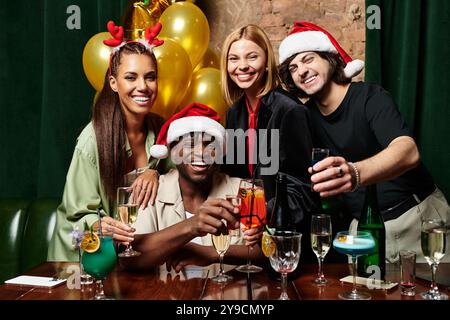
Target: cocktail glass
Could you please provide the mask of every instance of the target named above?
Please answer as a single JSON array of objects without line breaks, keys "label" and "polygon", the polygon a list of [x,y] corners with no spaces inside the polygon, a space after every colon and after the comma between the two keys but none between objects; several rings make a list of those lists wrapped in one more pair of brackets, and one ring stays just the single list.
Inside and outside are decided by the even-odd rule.
[{"label": "cocktail glass", "polygon": [[[241,180],[238,195],[242,200],[240,214],[240,221],[244,231],[253,228],[263,227],[266,222],[266,210],[265,195],[263,181],[260,179],[245,179]],[[251,264],[250,253],[250,248],[248,245],[248,260],[246,265],[242,265],[236,268],[237,271],[248,273],[253,273],[260,272],[263,268]]]},{"label": "cocktail glass", "polygon": [[334,248],[339,252],[347,255],[351,258],[352,264],[353,286],[352,291],[338,294],[339,298],[346,300],[371,300],[371,295],[365,292],[358,291],[356,285],[356,267],[357,257],[371,253],[375,247],[375,241],[371,233],[364,231],[351,232],[345,231],[343,232],[338,232],[335,237],[333,243]]},{"label": "cocktail glass", "polygon": [[113,242],[113,238],[110,236],[99,236],[100,242],[100,247],[96,251],[91,253],[84,251],[82,257],[82,263],[85,271],[93,277],[96,281],[96,293],[94,297],[95,300],[110,300],[113,298],[109,298],[105,295],[103,287],[103,281],[107,276],[114,268],[116,264],[117,258],[116,253]]}]

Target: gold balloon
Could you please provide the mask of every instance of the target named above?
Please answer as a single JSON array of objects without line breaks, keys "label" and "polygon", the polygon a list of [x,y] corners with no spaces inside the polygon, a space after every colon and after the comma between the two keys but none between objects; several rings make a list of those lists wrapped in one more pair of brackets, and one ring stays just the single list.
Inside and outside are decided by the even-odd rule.
[{"label": "gold balloon", "polygon": [[195,3],[196,0],[165,0],[171,3],[169,4],[173,4],[177,2],[182,2],[184,1],[188,2]]},{"label": "gold balloon", "polygon": [[197,102],[208,106],[215,110],[221,117],[222,124],[224,122],[227,109],[227,105],[223,98],[221,91],[221,77],[220,70],[213,68],[203,68],[193,74],[190,86],[185,96],[179,105],[178,111],[193,102]]},{"label": "gold balloon", "polygon": [[[156,17],[157,15],[158,19],[162,13],[166,9],[171,5],[177,2],[183,1],[185,0],[148,0],[146,1],[144,0],[144,4],[147,9],[149,10],[152,15],[152,16]],[[186,1],[194,3],[196,1],[194,0],[186,0]],[[131,2],[136,2],[136,0],[135,0]]]},{"label": "gold balloon", "polygon": [[[125,39],[130,40],[136,40],[140,38],[144,38],[145,30],[146,28],[151,27],[156,24],[160,17],[162,12],[159,7],[150,5],[146,7],[143,2],[139,1],[131,0],[128,3],[124,13],[122,17],[122,21],[121,25],[123,26]],[[152,2],[158,2],[157,0]]]},{"label": "gold balloon", "polygon": [[87,78],[96,91],[101,91],[102,87],[103,87],[105,75],[109,65],[110,54],[111,52],[110,47],[103,44],[103,40],[111,38],[111,35],[107,32],[103,32],[97,34],[90,38],[86,44],[83,52],[82,61],[84,71]]},{"label": "gold balloon", "polygon": [[202,68],[208,68],[208,67],[220,69],[220,61],[218,55],[212,49],[208,48],[200,61],[196,66],[193,71],[194,73],[201,69]]},{"label": "gold balloon", "polygon": [[195,66],[199,63],[205,52],[209,43],[210,31],[207,19],[203,12],[195,5],[189,2],[177,2],[167,8],[162,14],[160,20],[162,24],[161,36],[171,38],[177,41],[186,51],[190,59],[192,65]]},{"label": "gold balloon", "polygon": [[184,49],[175,41],[173,39],[165,38],[159,38],[164,40],[164,45],[154,48],[154,52],[157,59],[158,75],[158,96],[152,109],[152,112],[156,113],[167,119],[174,113],[178,105],[188,89],[192,73],[192,66],[188,56]]}]

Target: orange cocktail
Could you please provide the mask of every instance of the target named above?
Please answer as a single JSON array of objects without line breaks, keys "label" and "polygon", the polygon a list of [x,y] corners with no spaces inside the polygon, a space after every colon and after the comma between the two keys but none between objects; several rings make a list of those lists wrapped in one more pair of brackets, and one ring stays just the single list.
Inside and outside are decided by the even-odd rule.
[{"label": "orange cocktail", "polygon": [[257,186],[239,189],[239,195],[242,199],[240,214],[240,222],[244,225],[245,229],[249,229],[259,227],[266,223],[266,208],[264,188]]}]

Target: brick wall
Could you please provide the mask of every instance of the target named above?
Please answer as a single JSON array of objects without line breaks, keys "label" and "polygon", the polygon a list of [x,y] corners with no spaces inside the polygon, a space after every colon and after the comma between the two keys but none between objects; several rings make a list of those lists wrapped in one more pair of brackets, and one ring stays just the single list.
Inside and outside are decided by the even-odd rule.
[{"label": "brick wall", "polygon": [[[223,41],[231,31],[249,23],[257,24],[265,30],[271,40],[276,53],[278,54],[278,47],[281,41],[285,37],[295,21],[307,21],[317,24],[326,29],[333,35],[352,58],[358,58],[364,60],[365,52],[365,0],[359,0],[197,0],[196,4],[201,8],[208,18],[211,31],[210,45],[216,52],[220,52]],[[361,74],[353,80],[362,80],[365,74]]]}]

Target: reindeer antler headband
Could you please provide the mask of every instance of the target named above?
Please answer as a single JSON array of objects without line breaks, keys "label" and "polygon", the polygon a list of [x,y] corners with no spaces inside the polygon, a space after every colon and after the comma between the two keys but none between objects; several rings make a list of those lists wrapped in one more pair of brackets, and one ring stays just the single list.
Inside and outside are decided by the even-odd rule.
[{"label": "reindeer antler headband", "polygon": [[142,44],[151,52],[153,52],[153,48],[161,45],[165,42],[156,38],[160,31],[162,27],[161,22],[156,22],[155,26],[147,28],[145,31],[145,38],[134,41],[133,40],[127,41],[124,40],[124,31],[122,26],[116,26],[113,21],[108,21],[107,28],[113,38],[102,41],[106,45],[112,47],[112,55],[119,51],[121,47],[128,43],[138,42]]}]

